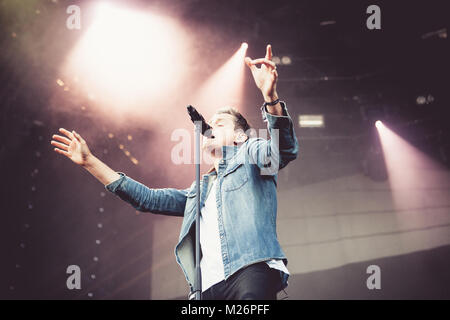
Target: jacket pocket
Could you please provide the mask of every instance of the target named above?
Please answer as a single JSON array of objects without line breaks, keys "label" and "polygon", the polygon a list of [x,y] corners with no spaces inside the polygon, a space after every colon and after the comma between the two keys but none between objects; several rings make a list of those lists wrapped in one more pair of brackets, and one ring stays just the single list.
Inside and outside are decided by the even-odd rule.
[{"label": "jacket pocket", "polygon": [[187,197],[186,199],[185,216],[189,216],[193,214],[194,214],[196,206],[196,193],[194,188],[194,191],[189,191],[186,197]]},{"label": "jacket pocket", "polygon": [[196,194],[196,191],[189,191],[187,195],[187,198],[192,199],[190,198],[195,198]]},{"label": "jacket pocket", "polygon": [[244,165],[243,163],[236,163],[231,166],[231,168],[226,171],[223,177],[223,182],[222,186],[225,191],[230,191],[240,189],[248,180],[248,175],[247,170]]}]

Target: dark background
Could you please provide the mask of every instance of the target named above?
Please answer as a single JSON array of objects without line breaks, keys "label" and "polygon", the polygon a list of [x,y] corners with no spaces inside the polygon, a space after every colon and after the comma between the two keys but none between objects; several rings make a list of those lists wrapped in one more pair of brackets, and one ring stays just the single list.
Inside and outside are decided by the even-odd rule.
[{"label": "dark background", "polygon": [[[156,130],[150,122],[148,128],[133,128],[132,124],[125,130],[78,108],[70,112],[50,108],[59,66],[81,35],[64,28],[68,4],[84,5],[85,1],[10,1],[0,0],[0,105],[1,221],[0,298],[8,299],[150,299],[151,277],[151,267],[157,258],[149,243],[154,240],[149,232],[165,217],[140,215],[113,197],[86,172],[55,154],[49,142],[59,127],[75,128],[80,133],[85,128],[98,128],[98,135],[89,133],[90,146],[113,168],[152,183],[156,187],[187,187],[189,179],[178,180],[167,174],[171,167],[151,163],[135,167],[116,145],[127,142],[129,133],[136,139],[151,140]],[[447,26],[450,17],[447,1],[233,1],[126,1],[131,7],[161,7],[180,16],[186,24],[218,33],[217,42],[235,48],[244,40],[250,44],[248,54],[256,58],[270,42],[277,56],[290,56],[293,64],[279,67],[279,94],[287,103],[295,124],[299,113],[324,114],[327,126],[320,130],[295,128],[300,144],[302,158],[290,165],[289,175],[280,176],[280,190],[362,172],[376,180],[385,180],[382,163],[369,150],[373,142],[374,121],[380,119],[393,124],[408,141],[447,168],[449,164],[449,58]],[[364,299],[369,298],[450,298],[448,271],[450,251],[448,246],[424,252],[381,259],[377,263],[389,270],[383,283],[408,282],[401,290],[394,285],[375,293],[361,286],[364,273],[358,278],[350,278],[356,267],[352,264],[336,269],[291,276],[291,295],[300,298]],[[83,271],[82,291],[69,291],[66,287],[66,266],[77,263]],[[366,7],[375,3],[382,9],[382,30],[369,30],[365,27]],[[256,107],[247,116],[256,127],[263,127],[258,106],[263,101],[249,88],[245,98]],[[128,147],[138,158],[142,151],[132,142]],[[417,104],[418,96],[432,97],[427,104]],[[417,260],[427,268],[415,268]],[[249,76],[245,87],[250,88],[252,80]],[[113,139],[107,137],[107,132],[115,132]],[[190,172],[194,169],[186,165],[183,170]],[[226,44],[220,34],[228,34]],[[442,31],[433,35],[425,35],[438,30]],[[204,67],[205,62],[199,61],[199,67]]]}]

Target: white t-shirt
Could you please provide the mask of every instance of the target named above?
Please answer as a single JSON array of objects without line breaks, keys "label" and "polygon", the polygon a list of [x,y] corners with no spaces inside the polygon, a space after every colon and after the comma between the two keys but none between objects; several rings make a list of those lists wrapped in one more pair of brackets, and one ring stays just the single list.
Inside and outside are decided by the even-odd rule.
[{"label": "white t-shirt", "polygon": [[[202,281],[202,292],[203,292],[215,284],[225,279],[224,270],[218,224],[218,213],[216,203],[216,195],[217,179],[215,179],[212,186],[204,206],[201,210],[200,221],[200,242],[202,253],[202,257],[200,262]],[[281,259],[273,259],[265,262],[271,267],[289,274],[289,272]]]}]

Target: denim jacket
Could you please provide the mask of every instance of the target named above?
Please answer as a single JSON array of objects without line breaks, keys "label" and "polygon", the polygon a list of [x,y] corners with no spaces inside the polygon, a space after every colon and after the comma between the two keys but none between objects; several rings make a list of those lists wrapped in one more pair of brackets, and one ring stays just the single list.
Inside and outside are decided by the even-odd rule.
[{"label": "denim jacket", "polygon": [[[298,143],[294,130],[293,124],[285,103],[281,102],[284,115],[278,116],[268,113],[265,107],[261,107],[262,116],[268,127],[270,139],[250,138],[239,146],[222,146],[223,157],[218,166],[218,172],[213,168],[200,178],[200,208],[204,205],[213,180],[217,178],[216,200],[218,212],[218,224],[225,278],[226,279],[242,268],[251,264],[272,259],[282,259],[287,266],[287,259],[278,241],[276,230],[277,200],[276,193],[277,171],[296,158],[298,153]],[[158,214],[183,217],[179,240],[174,251],[176,260],[183,272],[192,292],[194,287],[195,269],[195,250],[196,190],[194,181],[189,188],[183,189],[168,188],[154,189],[149,188],[118,171],[121,177],[104,187],[115,194],[138,210]],[[281,272],[281,282],[277,292],[287,287],[288,274]]]}]

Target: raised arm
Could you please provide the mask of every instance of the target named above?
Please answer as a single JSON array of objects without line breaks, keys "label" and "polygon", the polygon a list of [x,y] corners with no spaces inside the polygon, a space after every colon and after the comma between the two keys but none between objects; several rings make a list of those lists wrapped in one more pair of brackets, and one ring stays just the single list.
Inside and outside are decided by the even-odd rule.
[{"label": "raised arm", "polygon": [[261,175],[275,175],[291,161],[297,158],[298,154],[298,141],[293,126],[292,120],[287,110],[287,106],[284,102],[280,102],[283,114],[280,116],[272,115],[263,107],[261,108],[263,120],[267,123],[270,139],[256,138],[249,138],[246,145],[248,155],[251,162],[259,167]]},{"label": "raised arm", "polygon": [[[292,120],[287,110],[286,103],[279,101],[276,89],[276,84],[278,76],[274,62],[272,60],[272,49],[269,44],[266,49],[266,57],[253,60],[247,56],[244,61],[250,69],[254,78],[256,86],[260,89],[266,104],[261,108],[263,120],[267,122],[267,126],[270,136],[269,140],[258,138],[249,138],[247,145],[247,151],[251,162],[256,164],[260,167],[262,175],[271,175],[275,174],[298,156],[298,142],[295,134]],[[260,69],[256,65],[261,65]]]}]

